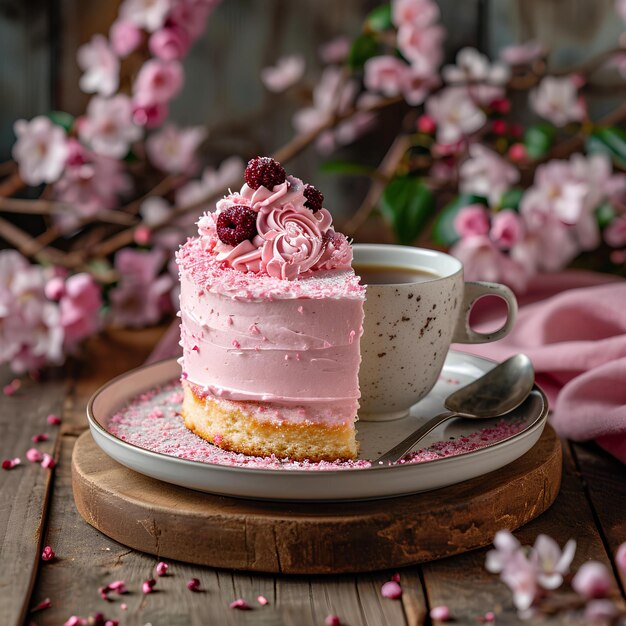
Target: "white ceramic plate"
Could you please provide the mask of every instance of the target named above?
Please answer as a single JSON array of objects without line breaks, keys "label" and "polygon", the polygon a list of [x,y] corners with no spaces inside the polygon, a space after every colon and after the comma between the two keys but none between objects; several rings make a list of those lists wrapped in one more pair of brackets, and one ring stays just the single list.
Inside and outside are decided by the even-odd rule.
[{"label": "white ceramic plate", "polygon": [[[502,467],[526,453],[538,441],[546,422],[548,411],[547,398],[537,386],[526,402],[506,419],[520,424],[518,432],[498,441],[485,444],[479,449],[410,464],[351,469],[315,471],[238,467],[185,459],[143,448],[118,438],[106,429],[110,417],[138,394],[175,379],[180,371],[175,358],[138,368],[114,379],[95,393],[88,405],[87,412],[92,435],[99,446],[112,458],[133,470],[163,481],[210,493],[245,498],[296,501],[360,500],[392,497],[441,488],[482,475]],[[479,377],[494,366],[493,361],[450,350],[439,382],[429,395],[413,407],[408,418],[388,422],[358,422],[358,436],[361,446],[360,458],[371,459],[392,447],[425,420],[442,411],[445,397],[461,386]],[[473,421],[458,419],[442,425],[419,444],[418,448],[427,448],[436,442],[458,440],[486,427],[495,427],[500,420]]]}]

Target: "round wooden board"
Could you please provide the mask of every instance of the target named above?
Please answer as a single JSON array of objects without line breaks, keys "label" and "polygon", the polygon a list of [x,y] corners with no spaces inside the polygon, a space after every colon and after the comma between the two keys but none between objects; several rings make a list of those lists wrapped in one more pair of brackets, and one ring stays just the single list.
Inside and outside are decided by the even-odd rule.
[{"label": "round wooden board", "polygon": [[387,500],[345,503],[287,503],[253,501],[209,495],[158,481],[130,470],[109,458],[94,442],[89,432],[83,433],[76,442],[72,462],[73,490],[77,508],[86,521],[110,537],[132,548],[163,557],[216,567],[289,574],[331,574],[368,571],[405,566],[453,555],[490,544],[496,531],[503,528],[516,529],[545,511],[554,502],[560,486],[562,463],[561,444],[550,426],[546,426],[544,433],[532,450],[513,463],[495,472],[445,489]]}]

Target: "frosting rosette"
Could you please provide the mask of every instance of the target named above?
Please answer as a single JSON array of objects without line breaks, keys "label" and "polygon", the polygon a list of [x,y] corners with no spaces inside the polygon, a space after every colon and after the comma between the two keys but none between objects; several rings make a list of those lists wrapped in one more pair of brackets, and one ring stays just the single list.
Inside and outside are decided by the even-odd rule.
[{"label": "frosting rosette", "polygon": [[264,240],[261,255],[261,266],[270,275],[278,278],[292,280],[301,274],[311,269],[320,259],[325,249],[324,235],[332,223],[332,218],[328,210],[322,209],[314,214],[306,207],[288,202],[280,205],[271,204],[262,207],[257,216],[257,227],[259,234]]},{"label": "frosting rosette", "polygon": [[[291,281],[306,272],[350,267],[352,256],[350,244],[346,238],[333,230],[331,214],[319,205],[313,211],[307,201],[308,186],[296,177],[288,176],[270,189],[262,185],[256,188],[244,184],[240,191],[229,195],[217,202],[215,212],[203,215],[198,222],[199,233],[205,244],[205,249],[211,250],[220,262],[233,269],[244,272],[265,273],[273,277]],[[221,218],[228,222],[232,214],[248,210],[256,214],[256,234],[249,231],[244,235],[233,240],[232,230],[221,235],[228,243],[220,239],[220,214],[231,211]],[[322,201],[323,196],[314,190]]]}]

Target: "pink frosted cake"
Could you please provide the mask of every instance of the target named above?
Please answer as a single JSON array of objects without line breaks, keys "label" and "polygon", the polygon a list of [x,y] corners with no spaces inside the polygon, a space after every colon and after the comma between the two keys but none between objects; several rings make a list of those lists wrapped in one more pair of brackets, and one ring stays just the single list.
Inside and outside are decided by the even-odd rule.
[{"label": "pink frosted cake", "polygon": [[186,427],[223,449],[254,455],[317,461],[356,458],[355,423],[359,399],[358,377],[365,291],[351,267],[352,252],[346,237],[333,231],[331,214],[322,207],[323,195],[312,186],[286,174],[280,164],[266,157],[251,160],[245,172],[246,182],[239,193],[232,193],[217,203],[216,210],[203,216],[198,222],[199,236],[188,240],[179,250],[181,333],[184,400],[182,410]]}]

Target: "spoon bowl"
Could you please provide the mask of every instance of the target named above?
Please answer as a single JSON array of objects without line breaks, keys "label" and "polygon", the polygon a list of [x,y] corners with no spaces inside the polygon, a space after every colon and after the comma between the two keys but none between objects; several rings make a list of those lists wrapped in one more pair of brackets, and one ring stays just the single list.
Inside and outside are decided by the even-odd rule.
[{"label": "spoon bowl", "polygon": [[380,463],[391,463],[399,461],[406,454],[422,439],[443,422],[456,417],[471,419],[484,419],[500,417],[509,413],[521,405],[529,395],[534,383],[534,369],[529,358],[523,354],[517,354],[498,365],[478,379],[449,395],[444,402],[447,411],[438,415],[416,430],[393,448],[374,461]]}]

